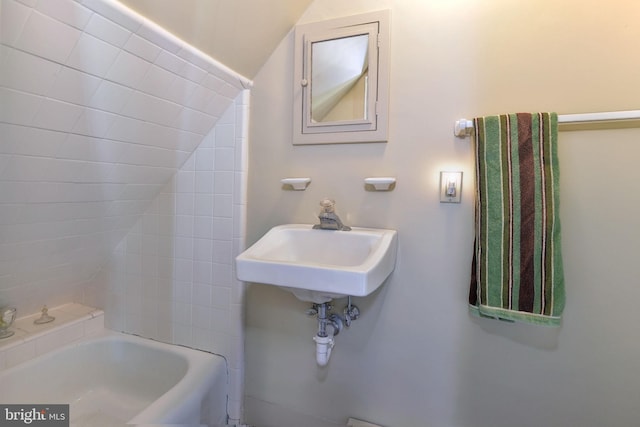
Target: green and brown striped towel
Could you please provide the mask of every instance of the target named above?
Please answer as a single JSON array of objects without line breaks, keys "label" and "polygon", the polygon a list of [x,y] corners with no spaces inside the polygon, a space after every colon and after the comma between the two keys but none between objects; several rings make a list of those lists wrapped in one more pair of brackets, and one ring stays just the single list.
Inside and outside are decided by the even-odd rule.
[{"label": "green and brown striped towel", "polygon": [[565,303],[563,270],[560,239],[559,200],[559,175],[557,149],[557,115],[553,113],[520,113],[475,118],[476,182],[476,232],[469,301],[472,312],[480,316],[552,326],[558,326]]}]

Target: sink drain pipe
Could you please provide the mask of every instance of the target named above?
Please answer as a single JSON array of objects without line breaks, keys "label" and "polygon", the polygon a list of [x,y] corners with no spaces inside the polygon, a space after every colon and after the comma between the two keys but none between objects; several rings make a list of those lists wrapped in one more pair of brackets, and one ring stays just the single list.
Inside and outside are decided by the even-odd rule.
[{"label": "sink drain pipe", "polygon": [[[335,344],[334,336],[338,335],[342,328],[343,324],[342,319],[336,314],[327,315],[328,310],[332,307],[327,303],[323,303],[314,305],[314,309],[317,310],[318,322],[318,331],[316,335],[313,339],[316,343],[316,361],[319,366],[326,366],[331,355],[331,352]],[[327,332],[329,328],[331,331]]]},{"label": "sink drain pipe", "polygon": [[327,366],[328,362],[331,355],[331,351],[335,343],[332,336],[321,337],[317,335],[313,338],[316,343],[316,361],[319,366]]}]

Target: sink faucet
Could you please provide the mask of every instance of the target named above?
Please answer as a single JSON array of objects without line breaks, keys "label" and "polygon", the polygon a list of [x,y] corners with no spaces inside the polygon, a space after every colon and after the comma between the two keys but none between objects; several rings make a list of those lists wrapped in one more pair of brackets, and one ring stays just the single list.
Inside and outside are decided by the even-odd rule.
[{"label": "sink faucet", "polygon": [[320,205],[322,209],[319,215],[320,224],[317,224],[312,227],[315,229],[336,230],[347,231],[351,230],[351,227],[344,225],[338,216],[335,212],[335,201],[327,198],[320,201]]}]

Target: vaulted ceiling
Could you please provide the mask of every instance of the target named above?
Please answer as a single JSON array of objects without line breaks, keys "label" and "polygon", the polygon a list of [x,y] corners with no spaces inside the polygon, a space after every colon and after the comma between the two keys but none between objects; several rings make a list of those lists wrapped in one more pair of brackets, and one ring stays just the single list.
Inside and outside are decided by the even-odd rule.
[{"label": "vaulted ceiling", "polygon": [[132,0],[119,0],[119,1],[230,68],[252,80],[277,45],[298,20],[312,0]]}]

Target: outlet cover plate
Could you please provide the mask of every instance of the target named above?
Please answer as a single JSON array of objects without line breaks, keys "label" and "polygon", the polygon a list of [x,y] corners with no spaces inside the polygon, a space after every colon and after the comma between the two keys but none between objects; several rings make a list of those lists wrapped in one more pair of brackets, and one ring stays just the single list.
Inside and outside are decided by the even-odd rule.
[{"label": "outlet cover plate", "polygon": [[461,203],[462,181],[463,172],[454,172],[440,171],[440,203]]}]

